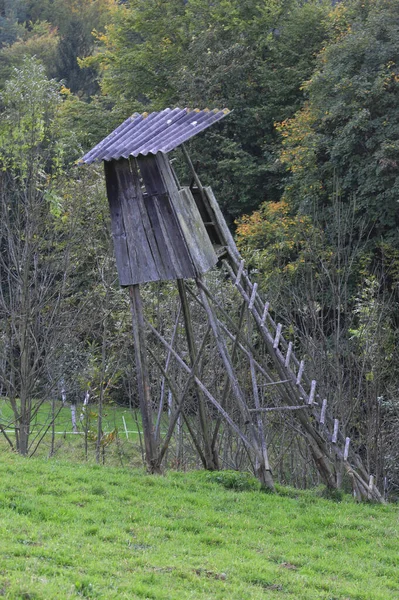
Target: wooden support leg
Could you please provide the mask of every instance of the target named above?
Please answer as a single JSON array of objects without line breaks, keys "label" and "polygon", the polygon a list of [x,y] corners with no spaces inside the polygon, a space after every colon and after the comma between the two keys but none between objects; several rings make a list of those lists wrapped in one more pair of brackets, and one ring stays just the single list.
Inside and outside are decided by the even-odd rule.
[{"label": "wooden support leg", "polygon": [[273,481],[268,477],[262,477],[266,471],[261,444],[258,438],[258,432],[252,421],[251,414],[236,376],[232,362],[228,352],[226,344],[218,325],[216,316],[201,285],[201,281],[198,279],[197,283],[202,303],[205,310],[222,360],[231,384],[231,390],[236,400],[242,416],[249,429],[252,448],[255,454],[257,460],[261,466],[257,473],[258,475],[262,474],[261,483],[263,486],[273,490]]},{"label": "wooden support leg", "polygon": [[[208,419],[206,412],[206,408],[204,400],[198,386],[196,386],[196,395],[198,403],[199,417],[200,425],[204,447],[204,453],[206,464],[206,469],[211,470],[218,470],[219,466],[217,453],[213,451],[212,444],[212,440],[209,432]],[[195,343],[191,317],[190,308],[183,280],[177,280],[178,289],[181,303],[190,358],[191,366],[195,364],[197,356],[197,351]]]},{"label": "wooden support leg", "polygon": [[131,306],[136,365],[138,391],[143,431],[145,450],[145,456],[148,470],[153,473],[161,471],[157,462],[157,451],[152,416],[151,397],[147,355],[146,350],[146,341],[144,321],[139,285],[130,285],[129,292]]},{"label": "wooden support leg", "polygon": [[[274,486],[272,473],[269,462],[266,441],[261,413],[257,411],[257,419],[258,433],[262,450],[263,460],[257,468],[257,476],[264,486],[269,489],[274,490]],[[253,390],[254,401],[256,409],[259,410],[260,408],[259,394],[257,381],[255,368],[252,356],[250,359],[250,367]]]}]

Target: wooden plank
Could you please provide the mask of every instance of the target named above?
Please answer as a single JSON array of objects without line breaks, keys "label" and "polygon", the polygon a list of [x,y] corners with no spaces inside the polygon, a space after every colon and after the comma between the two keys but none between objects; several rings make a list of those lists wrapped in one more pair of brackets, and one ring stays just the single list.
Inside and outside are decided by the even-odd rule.
[{"label": "wooden plank", "polygon": [[154,206],[157,212],[158,217],[164,240],[168,250],[170,260],[176,273],[176,279],[191,278],[195,278],[196,272],[186,245],[184,238],[181,233],[180,227],[168,196],[153,196]]},{"label": "wooden plank", "polygon": [[138,391],[145,445],[146,463],[150,472],[159,472],[160,468],[157,462],[157,445],[154,433],[152,414],[152,402],[150,390],[150,384],[147,353],[146,350],[146,337],[141,297],[140,292],[139,285],[133,285],[129,287],[129,293],[131,306],[133,331]]},{"label": "wooden plank", "polygon": [[[180,146],[185,159],[193,176],[193,180],[190,186],[190,190],[192,193],[198,209],[201,215],[202,220],[206,226],[207,233],[213,245],[221,246],[225,246],[220,233],[220,229],[215,223],[213,219],[213,212],[206,194],[189,155],[184,144]],[[194,182],[197,184],[197,190],[193,186]]]},{"label": "wooden plank", "polygon": [[147,193],[151,196],[157,196],[165,194],[167,191],[163,180],[159,172],[157,161],[153,155],[146,156],[140,156],[136,159],[140,174],[142,178]]},{"label": "wooden plank", "polygon": [[177,212],[177,216],[193,261],[199,274],[204,273],[217,264],[217,257],[198,210],[193,197],[189,188],[184,188],[179,191],[178,197],[173,198],[173,202]]},{"label": "wooden plank", "polygon": [[155,158],[165,187],[168,191],[172,209],[178,220],[183,238],[186,245],[193,264],[198,274],[206,272],[217,263],[217,258],[210,240],[193,197],[189,188],[183,188],[178,191],[167,157],[160,153],[158,153]]},{"label": "wooden plank", "polygon": [[292,341],[290,341],[288,347],[286,356],[284,366],[288,368],[290,363],[291,353],[292,353],[293,345]]},{"label": "wooden plank", "polygon": [[168,260],[164,261],[164,257],[167,257],[167,253],[161,251],[163,237],[159,234],[160,228],[153,227],[153,224],[150,219],[148,211],[152,202],[147,196],[145,199],[139,183],[139,174],[136,162],[131,159],[132,174],[135,182],[135,186],[137,194],[137,206],[141,222],[152,257],[158,272],[159,279],[164,280],[169,279],[173,279],[175,276],[173,269],[168,268]]},{"label": "wooden plank", "polygon": [[170,254],[171,250],[165,238],[169,238],[170,234],[161,224],[161,215],[163,211],[162,206],[163,202],[162,197],[153,197],[149,196],[144,198],[147,212],[150,223],[156,239],[158,250],[159,248],[160,260],[164,273],[165,279],[176,279],[180,268],[176,271],[174,264],[173,258]]},{"label": "wooden plank", "polygon": [[276,349],[278,348],[282,331],[282,324],[278,323],[277,326],[275,338],[273,344],[273,348]]},{"label": "wooden plank", "polygon": [[374,487],[374,476],[372,475],[371,474],[369,478],[368,491],[368,498],[370,501],[373,497]]},{"label": "wooden plank", "polygon": [[320,424],[324,424],[325,423],[325,419],[327,406],[327,399],[324,399],[322,405],[321,413],[320,418]]},{"label": "wooden plank", "polygon": [[224,217],[217,201],[212,191],[211,187],[205,187],[204,191],[208,200],[210,207],[213,213],[212,220],[219,231],[223,244],[228,247],[232,255],[238,263],[241,259],[240,253],[237,248],[233,237],[228,227]]},{"label": "wooden plank", "polygon": [[304,369],[304,362],[305,361],[301,360],[297,376],[296,381],[296,385],[299,385],[301,381]]},{"label": "wooden plank", "polygon": [[249,306],[249,310],[252,310],[253,308],[256,297],[258,284],[256,283],[254,283],[250,299]]},{"label": "wooden plank", "polygon": [[[179,235],[178,226],[177,222],[167,220],[168,224],[166,228],[161,228],[159,213],[162,213],[163,205],[168,212],[168,201],[164,184],[162,179],[154,155],[146,157],[139,157],[136,161],[137,168],[136,175],[138,179],[141,175],[147,194],[144,198],[144,203],[140,205],[144,226],[154,259],[158,267],[159,275],[162,280],[178,278],[181,271],[179,266],[176,271],[174,265],[176,262],[170,255],[170,249],[173,244],[167,243],[166,238],[173,240]],[[179,252],[182,251],[179,245]]]},{"label": "wooden plank", "polygon": [[339,425],[339,421],[338,419],[334,419],[334,429],[332,437],[332,443],[336,443],[337,442]]},{"label": "wooden plank", "polygon": [[344,461],[347,461],[349,452],[350,440],[350,439],[348,436],[345,441],[344,455],[343,457]]},{"label": "wooden plank", "polygon": [[134,284],[150,281],[155,281],[160,279],[160,275],[152,253],[142,218],[143,209],[139,207],[143,202],[143,197],[139,182],[132,171],[128,160],[123,159],[114,162],[116,175],[118,180],[118,195],[120,199],[124,222],[132,274],[134,278]]},{"label": "wooden plank", "polygon": [[104,162],[104,168],[106,181],[107,195],[109,204],[111,219],[111,229],[113,238],[114,248],[119,280],[121,286],[126,286],[132,284],[134,278],[131,269],[127,242],[122,210],[118,192],[118,183],[113,163],[108,162]]},{"label": "wooden plank", "polygon": [[245,262],[244,260],[241,260],[240,263],[238,270],[237,275],[235,282],[236,285],[239,284],[243,273]]},{"label": "wooden plank", "polygon": [[266,302],[263,313],[261,323],[262,328],[265,324],[269,309],[270,303],[268,302]]},{"label": "wooden plank", "polygon": [[218,231],[215,225],[212,220],[212,217],[206,196],[204,201],[205,192],[196,188],[189,187],[192,194],[197,207],[200,213],[202,221],[203,221],[206,228],[207,233],[211,241],[212,245],[224,246]]},{"label": "wooden plank", "polygon": [[310,393],[309,394],[308,403],[309,405],[313,404],[314,400],[315,393],[316,387],[316,380],[312,380],[311,385]]}]

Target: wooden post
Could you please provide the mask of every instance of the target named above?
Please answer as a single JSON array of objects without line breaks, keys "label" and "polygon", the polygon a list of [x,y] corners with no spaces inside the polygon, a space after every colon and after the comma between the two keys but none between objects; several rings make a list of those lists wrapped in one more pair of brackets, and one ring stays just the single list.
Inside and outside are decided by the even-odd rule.
[{"label": "wooden post", "polygon": [[290,341],[288,347],[284,365],[285,367],[289,367],[290,365],[290,360],[292,352],[293,345],[292,341]]},{"label": "wooden post", "polygon": [[[211,437],[209,433],[208,421],[205,404],[198,386],[196,386],[196,394],[198,402],[199,416],[200,425],[204,444],[204,454],[206,462],[206,469],[211,470],[219,470],[218,457],[214,447],[212,449]],[[185,329],[191,364],[192,368],[196,363],[197,351],[195,344],[190,309],[183,280],[178,279],[177,282],[184,320],[185,325]]]},{"label": "wooden post", "polygon": [[265,326],[266,320],[268,314],[269,308],[269,302],[265,302],[267,303],[265,304],[262,316],[261,325],[262,327]]},{"label": "wooden post", "polygon": [[273,348],[276,349],[278,348],[282,331],[282,326],[279,322],[277,325],[275,337],[273,344]]},{"label": "wooden post", "polygon": [[308,403],[309,405],[313,404],[314,400],[315,393],[316,387],[316,381],[314,380],[312,380],[311,384],[311,388],[308,399]]},{"label": "wooden post", "polygon": [[325,423],[325,419],[327,406],[327,399],[324,399],[322,405],[322,407],[320,417],[320,424],[324,424]]},{"label": "wooden post", "polygon": [[339,426],[339,421],[338,419],[334,419],[334,429],[332,437],[332,443],[337,443]]},{"label": "wooden post", "polygon": [[264,461],[264,457],[261,446],[257,429],[253,424],[246,400],[235,373],[234,368],[218,324],[218,320],[203,288],[201,279],[197,278],[197,284],[199,291],[202,304],[207,314],[208,320],[213,332],[214,338],[226,371],[226,373],[229,378],[232,392],[236,400],[242,416],[248,427],[250,433],[251,445],[256,458],[263,467],[257,473],[262,485],[266,488],[273,489],[273,483],[270,475],[270,471],[266,472]]},{"label": "wooden post", "polygon": [[153,473],[160,471],[156,458],[156,443],[152,419],[151,401],[150,386],[146,348],[146,341],[144,320],[139,284],[129,286],[129,292],[131,307],[136,366],[138,391],[143,431],[145,451],[145,456],[148,470]]},{"label": "wooden post", "polygon": [[274,486],[272,473],[269,462],[266,441],[261,413],[260,410],[260,404],[258,388],[254,362],[252,356],[250,358],[250,367],[252,384],[253,390],[254,402],[257,412],[256,418],[257,416],[258,433],[262,451],[263,458],[262,462],[257,461],[258,465],[257,470],[257,477],[262,483],[266,487],[271,490],[274,490]]}]

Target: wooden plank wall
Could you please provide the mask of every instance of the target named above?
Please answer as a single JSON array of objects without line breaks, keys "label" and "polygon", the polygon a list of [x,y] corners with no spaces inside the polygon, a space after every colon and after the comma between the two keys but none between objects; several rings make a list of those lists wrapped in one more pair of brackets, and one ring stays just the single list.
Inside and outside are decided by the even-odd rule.
[{"label": "wooden plank wall", "polygon": [[120,283],[123,287],[150,281],[192,278],[216,265],[217,259],[198,210],[189,190],[178,190],[167,157],[159,153],[158,155],[113,161],[104,163],[115,253]]}]

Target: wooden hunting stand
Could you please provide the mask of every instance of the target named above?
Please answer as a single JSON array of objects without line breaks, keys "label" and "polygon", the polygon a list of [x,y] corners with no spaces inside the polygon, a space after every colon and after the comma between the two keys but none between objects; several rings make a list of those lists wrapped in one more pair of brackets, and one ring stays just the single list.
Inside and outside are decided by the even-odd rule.
[{"label": "wooden hunting stand", "polygon": [[[204,467],[215,470],[219,468],[217,442],[222,423],[235,433],[253,460],[254,472],[264,487],[273,489],[273,479],[268,454],[264,416],[274,411],[294,415],[322,479],[329,488],[336,489],[340,484],[340,474],[344,469],[351,479],[357,498],[382,502],[382,497],[347,438],[340,431],[338,420],[329,415],[327,404],[315,380],[307,376],[304,362],[296,357],[292,344],[284,339],[281,324],[275,322],[247,272],[211,188],[202,186],[185,147],[184,142],[226,116],[229,111],[193,111],[177,108],[149,114],[134,114],[80,160],[81,164],[104,160],[105,173],[116,259],[120,284],[129,289],[132,316],[138,388],[147,465],[150,472],[159,472],[176,425],[181,417],[188,394],[196,400],[201,436],[190,430],[190,418],[185,421]],[[188,352],[179,352],[174,346],[174,333],[171,342],[144,317],[140,292],[140,283],[176,280]],[[161,440],[159,422],[164,406],[163,398],[157,407],[158,417],[154,420],[146,337],[148,333],[164,347],[167,357],[166,365],[152,352],[152,362],[157,365],[174,401],[167,430]],[[217,264],[222,265],[242,300],[238,325],[205,282],[203,275]],[[212,385],[201,372],[205,349],[211,345],[215,348],[217,360],[224,369],[224,385]],[[195,185],[181,187],[166,154],[180,146]],[[206,331],[199,343],[191,314],[194,307],[200,310],[207,325]],[[178,391],[167,370],[171,360],[179,367],[184,379],[182,388]],[[257,342],[243,329],[244,320],[251,321]],[[249,385],[245,385],[237,370],[244,363]],[[262,391],[269,386],[275,391],[272,405]]]}]

